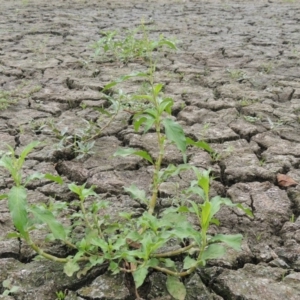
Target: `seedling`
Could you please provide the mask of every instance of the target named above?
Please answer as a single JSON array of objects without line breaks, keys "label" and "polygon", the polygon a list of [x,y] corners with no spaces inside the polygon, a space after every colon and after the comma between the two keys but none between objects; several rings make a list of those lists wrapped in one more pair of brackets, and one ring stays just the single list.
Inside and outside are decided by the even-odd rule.
[{"label": "seedling", "polygon": [[2,284],[5,289],[3,293],[2,292],[2,296],[8,296],[13,294],[17,292],[21,288],[18,286],[16,286],[12,284],[11,280],[7,279],[8,280],[4,280]]}]

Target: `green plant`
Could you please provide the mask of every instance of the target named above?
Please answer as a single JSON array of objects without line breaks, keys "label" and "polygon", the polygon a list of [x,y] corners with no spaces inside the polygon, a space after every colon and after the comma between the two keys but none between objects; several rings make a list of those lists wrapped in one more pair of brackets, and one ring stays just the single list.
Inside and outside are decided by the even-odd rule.
[{"label": "green plant", "polygon": [[138,27],[132,30],[128,30],[125,35],[125,37],[120,37],[117,31],[112,31],[102,32],[103,37],[98,41],[91,46],[95,49],[95,56],[103,55],[106,56],[110,56],[114,59],[127,63],[131,60],[139,58],[146,60],[151,56],[154,50],[158,50],[164,46],[166,46],[172,49],[176,48],[173,41],[167,39],[162,35],[159,36],[159,40],[150,40],[148,33],[144,24],[143,24]]},{"label": "green plant", "polygon": [[294,223],[295,221],[295,216],[296,215],[292,214],[290,220],[291,223]]},{"label": "green plant", "polygon": [[57,291],[59,292],[56,292],[56,295],[57,299],[55,300],[63,300],[67,297],[66,296],[65,292],[61,291]]},{"label": "green plant", "polygon": [[267,63],[262,64],[259,68],[259,72],[260,71],[266,74],[270,74],[274,67],[274,64],[271,62]]},{"label": "green plant", "polygon": [[283,121],[279,119],[278,121],[274,122],[268,117],[267,116],[267,120],[269,124],[271,130],[275,130],[279,127],[283,125],[284,125],[284,121]]},{"label": "green plant", "polygon": [[[0,110],[2,110],[7,109],[10,105],[18,103],[19,99],[20,99],[20,95],[19,95],[23,87],[26,86],[26,82],[22,82],[15,90],[11,91],[6,91],[0,90]],[[25,98],[28,98],[33,94],[37,92],[41,89],[41,86],[34,86],[33,88],[29,90],[30,91],[25,94],[23,94],[24,99]]]},{"label": "green plant", "polygon": [[5,289],[3,293],[2,292],[2,296],[7,296],[15,293],[21,288],[18,286],[14,286],[11,281],[12,280],[6,279],[8,280],[4,280],[2,284]]},{"label": "green plant", "polygon": [[259,164],[260,166],[264,166],[266,162],[264,158],[263,158],[259,160]]},{"label": "green plant", "polygon": [[248,115],[250,116],[243,116],[245,120],[251,123],[254,123],[262,120],[261,119],[260,117],[255,117]]},{"label": "green plant", "polygon": [[[180,278],[190,274],[200,267],[204,267],[207,261],[223,256],[226,248],[224,244],[239,251],[242,237],[240,234],[228,235],[218,234],[213,236],[208,233],[211,224],[220,225],[216,216],[222,205],[240,209],[251,217],[251,211],[240,204],[233,204],[230,199],[217,196],[210,199],[210,186],[211,178],[209,170],[201,172],[195,167],[187,164],[187,147],[197,147],[211,153],[215,153],[207,143],[193,140],[185,136],[183,129],[173,118],[171,114],[174,101],[163,94],[163,84],[155,82],[155,61],[149,50],[148,57],[149,67],[147,71],[123,76],[105,86],[104,91],[112,89],[124,81],[139,77],[148,82],[149,88],[130,97],[134,100],[151,104],[133,113],[133,126],[136,131],[146,133],[151,130],[155,131],[157,143],[157,154],[152,156],[145,150],[130,148],[120,149],[113,155],[125,157],[129,155],[136,155],[143,158],[153,168],[150,186],[150,194],[134,185],[125,188],[125,192],[146,208],[141,216],[135,217],[131,213],[123,211],[113,218],[107,212],[109,202],[99,197],[92,186],[80,185],[69,183],[68,187],[78,199],[72,203],[52,201],[48,204],[28,204],[26,184],[32,180],[44,178],[63,184],[62,177],[37,173],[23,178],[22,167],[27,155],[38,143],[31,143],[17,156],[12,147],[0,160],[0,165],[8,171],[15,182],[7,194],[0,195],[0,199],[7,199],[10,212],[16,231],[8,235],[13,238],[22,238],[40,256],[58,262],[64,263],[64,271],[69,277],[75,273],[79,276],[83,276],[94,266],[106,263],[113,274],[123,272],[133,277],[136,290],[136,297],[140,298],[138,289],[143,283],[151,269],[165,273],[167,277],[167,290],[176,299],[184,299],[186,291]],[[195,178],[184,192],[185,201],[179,202],[161,212],[157,211],[159,187],[163,182],[185,170],[194,170]],[[44,230],[48,232],[47,241],[59,241],[71,249],[73,254],[66,257],[57,257],[45,251],[34,240],[32,230]],[[182,164],[164,166],[164,158],[168,144],[174,144],[182,154]],[[70,225],[64,225],[60,220],[61,211],[69,213]],[[193,224],[187,220],[191,214],[197,218],[197,224]],[[61,132],[57,130],[56,134],[64,137],[67,131]],[[77,233],[74,228],[83,228],[83,233]],[[91,147],[83,147],[82,152],[90,151]],[[196,195],[198,200],[189,200]],[[168,45],[173,49],[175,45]]]},{"label": "green plant", "polygon": [[245,79],[247,79],[248,78],[245,72],[241,70],[237,69],[229,69],[225,70],[229,73],[231,79],[236,80],[234,81],[239,81]]},{"label": "green plant", "polygon": [[12,104],[18,103],[17,102],[17,100],[12,97],[12,93],[7,91],[0,90],[0,110],[3,110],[7,108]]},{"label": "green plant", "polygon": [[258,99],[251,99],[244,97],[243,98],[239,100],[240,107],[241,106],[248,106],[259,101]]}]

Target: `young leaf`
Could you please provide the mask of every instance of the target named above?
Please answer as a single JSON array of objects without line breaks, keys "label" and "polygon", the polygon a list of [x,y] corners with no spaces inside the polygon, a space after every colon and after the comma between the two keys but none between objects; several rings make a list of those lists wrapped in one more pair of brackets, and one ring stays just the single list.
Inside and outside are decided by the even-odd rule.
[{"label": "young leaf", "polygon": [[69,260],[64,266],[64,271],[67,275],[67,276],[71,277],[74,273],[80,269],[79,265],[75,262],[73,260]]},{"label": "young leaf", "polygon": [[184,285],[179,279],[179,278],[174,276],[168,275],[167,278],[166,286],[168,291],[172,297],[173,297],[177,300],[184,300],[186,296],[186,290]]},{"label": "young leaf", "polygon": [[151,157],[147,151],[142,150],[138,150],[131,148],[120,148],[115,152],[113,156],[120,156],[125,157],[133,154],[141,157],[145,159],[151,163],[153,164],[153,161]]},{"label": "young leaf", "polygon": [[188,137],[187,136],[186,141],[187,145],[190,145],[195,146],[204,150],[210,153],[213,153],[214,151],[207,143],[203,141],[199,141],[195,142],[195,141]]},{"label": "young leaf", "polygon": [[141,201],[142,202],[147,204],[147,200],[145,191],[143,190],[141,190],[133,184],[129,187],[128,188],[124,188],[125,191],[130,193],[133,199],[137,199]]},{"label": "young leaf", "polygon": [[153,91],[156,98],[163,87],[163,84],[159,84],[161,83],[157,84],[153,87]]},{"label": "young leaf", "polygon": [[27,193],[24,187],[22,186],[13,186],[9,192],[8,195],[8,204],[14,225],[17,229],[22,235],[25,235],[25,229],[28,222],[27,207]]},{"label": "young leaf", "polygon": [[209,201],[205,201],[203,205],[201,205],[201,226],[202,230],[207,231],[208,228],[210,224],[211,216],[211,203]]},{"label": "young leaf", "polygon": [[162,114],[164,111],[168,113],[169,114],[171,114],[171,109],[173,105],[174,102],[172,98],[165,98],[159,105],[159,114]]},{"label": "young leaf", "polygon": [[214,236],[209,240],[210,244],[212,242],[223,242],[232,248],[238,251],[240,251],[241,250],[242,234],[228,235],[219,234]]},{"label": "young leaf", "polygon": [[36,141],[34,141],[32,142],[25,147],[21,153],[19,158],[18,161],[20,170],[22,166],[25,160],[25,159],[29,153],[33,150],[33,148],[37,146],[40,142]]},{"label": "young leaf", "polygon": [[170,141],[175,143],[178,149],[183,153],[185,153],[186,149],[186,138],[184,134],[184,132],[181,126],[177,123],[171,119],[163,119],[163,121],[162,122],[165,128],[165,132],[167,137]]},{"label": "young leaf", "polygon": [[144,267],[140,267],[135,271],[133,273],[133,277],[135,282],[136,288],[140,287],[143,283],[148,273],[148,269]]},{"label": "young leaf", "polygon": [[50,211],[43,207],[34,206],[29,209],[33,214],[33,215],[41,221],[47,224],[49,227],[53,235],[56,239],[65,240],[67,235],[65,229],[61,223],[57,221],[53,214]]},{"label": "young leaf", "polygon": [[59,184],[63,184],[63,180],[61,176],[55,176],[49,173],[48,173],[44,175],[44,178],[50,180]]}]

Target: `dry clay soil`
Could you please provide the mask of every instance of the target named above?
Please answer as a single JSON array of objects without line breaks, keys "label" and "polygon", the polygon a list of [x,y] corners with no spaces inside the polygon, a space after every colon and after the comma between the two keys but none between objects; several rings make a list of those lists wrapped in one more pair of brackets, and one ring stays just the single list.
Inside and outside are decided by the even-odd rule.
[{"label": "dry clay soil", "polygon": [[[231,250],[221,259],[214,261],[184,280],[187,290],[186,299],[273,299],[300,299],[300,187],[296,184],[283,188],[276,178],[278,174],[289,175],[296,183],[300,181],[300,1],[200,1],[134,1],[88,1],[0,0],[0,88],[18,101],[7,109],[0,111],[0,150],[6,151],[6,144],[12,145],[18,154],[31,140],[43,142],[28,156],[23,173],[27,175],[37,171],[62,176],[65,182],[63,187],[46,180],[34,181],[28,187],[28,203],[48,203],[51,196],[58,200],[72,201],[76,198],[66,187],[71,182],[94,184],[98,194],[110,201],[109,212],[113,215],[121,211],[141,213],[143,209],[124,192],[123,188],[133,183],[148,190],[152,169],[142,159],[113,157],[113,153],[122,146],[147,150],[154,158],[157,154],[154,134],[150,132],[144,135],[135,132],[131,124],[131,113],[123,111],[95,140],[94,153],[78,161],[70,149],[59,149],[60,140],[55,133],[65,130],[67,136],[89,130],[89,122],[97,124],[90,130],[103,127],[108,118],[93,108],[110,106],[101,91],[104,85],[122,75],[145,69],[145,64],[140,58],[127,64],[93,56],[94,50],[89,46],[101,37],[101,31],[118,30],[124,35],[125,30],[139,25],[142,19],[148,24],[151,37],[156,38],[161,34],[178,40],[178,51],[158,54],[156,81],[164,84],[164,93],[174,99],[173,115],[185,130],[186,135],[194,139],[207,141],[218,154],[212,157],[207,152],[191,147],[188,151],[189,162],[200,169],[212,169],[215,178],[212,184],[212,194],[230,197],[234,203],[241,203],[253,210],[254,218],[250,218],[240,211],[226,208],[217,213],[222,225],[211,229],[212,233],[241,233],[244,237],[241,252]],[[57,291],[65,291],[67,299],[136,299],[121,276],[111,276],[103,266],[96,267],[85,278],[67,277],[63,272],[63,266],[52,262],[32,260],[36,255],[24,242],[4,237],[14,229],[6,201],[0,201],[0,295],[4,290],[1,283],[8,278],[12,285],[20,287],[17,292],[0,299],[55,300]],[[165,183],[160,187],[160,205],[166,208],[177,195],[174,187],[185,188],[193,178],[188,172]],[[164,287],[165,275],[152,273],[148,280],[143,297],[147,299],[172,299]],[[0,169],[0,191],[4,194],[13,183],[7,172]],[[183,162],[180,153],[170,147],[163,164]],[[45,245],[45,250],[60,256],[66,255],[66,249],[59,244]],[[141,87],[139,81],[130,81],[122,86],[124,93],[131,93]],[[36,233],[34,239],[43,246],[43,234]]]}]

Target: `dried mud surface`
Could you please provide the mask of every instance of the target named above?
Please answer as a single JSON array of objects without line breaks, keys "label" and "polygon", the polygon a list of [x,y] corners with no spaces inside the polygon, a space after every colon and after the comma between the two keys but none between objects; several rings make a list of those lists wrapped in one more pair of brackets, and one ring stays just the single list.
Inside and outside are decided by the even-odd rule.
[{"label": "dried mud surface", "polygon": [[[100,31],[123,30],[139,25],[142,17],[149,26],[151,35],[157,37],[161,32],[167,37],[177,37],[180,51],[163,55],[158,64],[158,80],[165,84],[164,93],[175,100],[174,116],[180,122],[188,136],[209,142],[219,155],[213,158],[199,149],[189,149],[189,162],[200,168],[211,168],[215,175],[212,193],[230,197],[234,203],[240,202],[253,210],[255,216],[252,220],[240,212],[226,209],[219,212],[220,226],[211,230],[223,233],[243,233],[244,239],[241,252],[229,251],[225,258],[213,262],[184,281],[188,291],[186,299],[273,299],[300,299],[300,189],[298,185],[286,188],[280,187],[276,179],[277,174],[285,174],[300,182],[300,146],[300,1],[179,1],[86,1],[0,0],[0,91],[12,92],[17,103],[0,112],[0,150],[5,150],[7,142],[18,152],[32,140],[44,142],[31,153],[25,165],[26,175],[36,171],[58,174],[64,177],[66,184],[72,182],[94,184],[97,191],[111,202],[111,214],[121,211],[141,211],[140,207],[124,193],[123,187],[134,183],[141,188],[147,189],[151,172],[148,165],[136,158],[114,158],[111,154],[122,145],[144,149],[156,156],[153,134],[140,135],[135,133],[130,123],[130,113],[124,112],[96,139],[93,156],[77,161],[71,152],[57,150],[56,146],[60,141],[48,125],[52,122],[59,131],[67,128],[67,134],[77,133],[87,127],[87,121],[94,121],[100,129],[106,121],[94,108],[108,105],[100,91],[106,83],[133,70],[141,70],[145,67],[139,60],[126,65],[102,61],[92,58],[93,50],[88,46],[100,38]],[[123,276],[113,277],[105,272],[105,266],[96,267],[84,280],[65,276],[59,263],[33,261],[35,254],[26,244],[5,238],[6,233],[14,230],[5,201],[0,201],[0,294],[4,292],[1,283],[7,279],[20,288],[18,292],[0,299],[31,299],[55,300],[55,291],[67,291],[67,299],[135,299],[123,283]],[[60,187],[45,180],[32,183],[29,187],[29,203],[48,202],[50,196],[70,201],[74,198],[65,185]],[[161,284],[166,280],[162,274],[152,274],[149,279],[152,283],[145,299],[171,299]],[[161,205],[168,205],[170,198],[174,197],[174,182],[181,187],[188,186],[190,178],[188,174],[161,185]],[[3,194],[12,183],[6,172],[0,169],[0,190]],[[165,163],[181,163],[181,155],[170,147]],[[57,244],[45,250],[61,256],[65,255],[65,249]],[[130,92],[139,86],[136,81],[123,86],[124,92]],[[37,235],[35,239],[42,241],[44,237]]]}]

